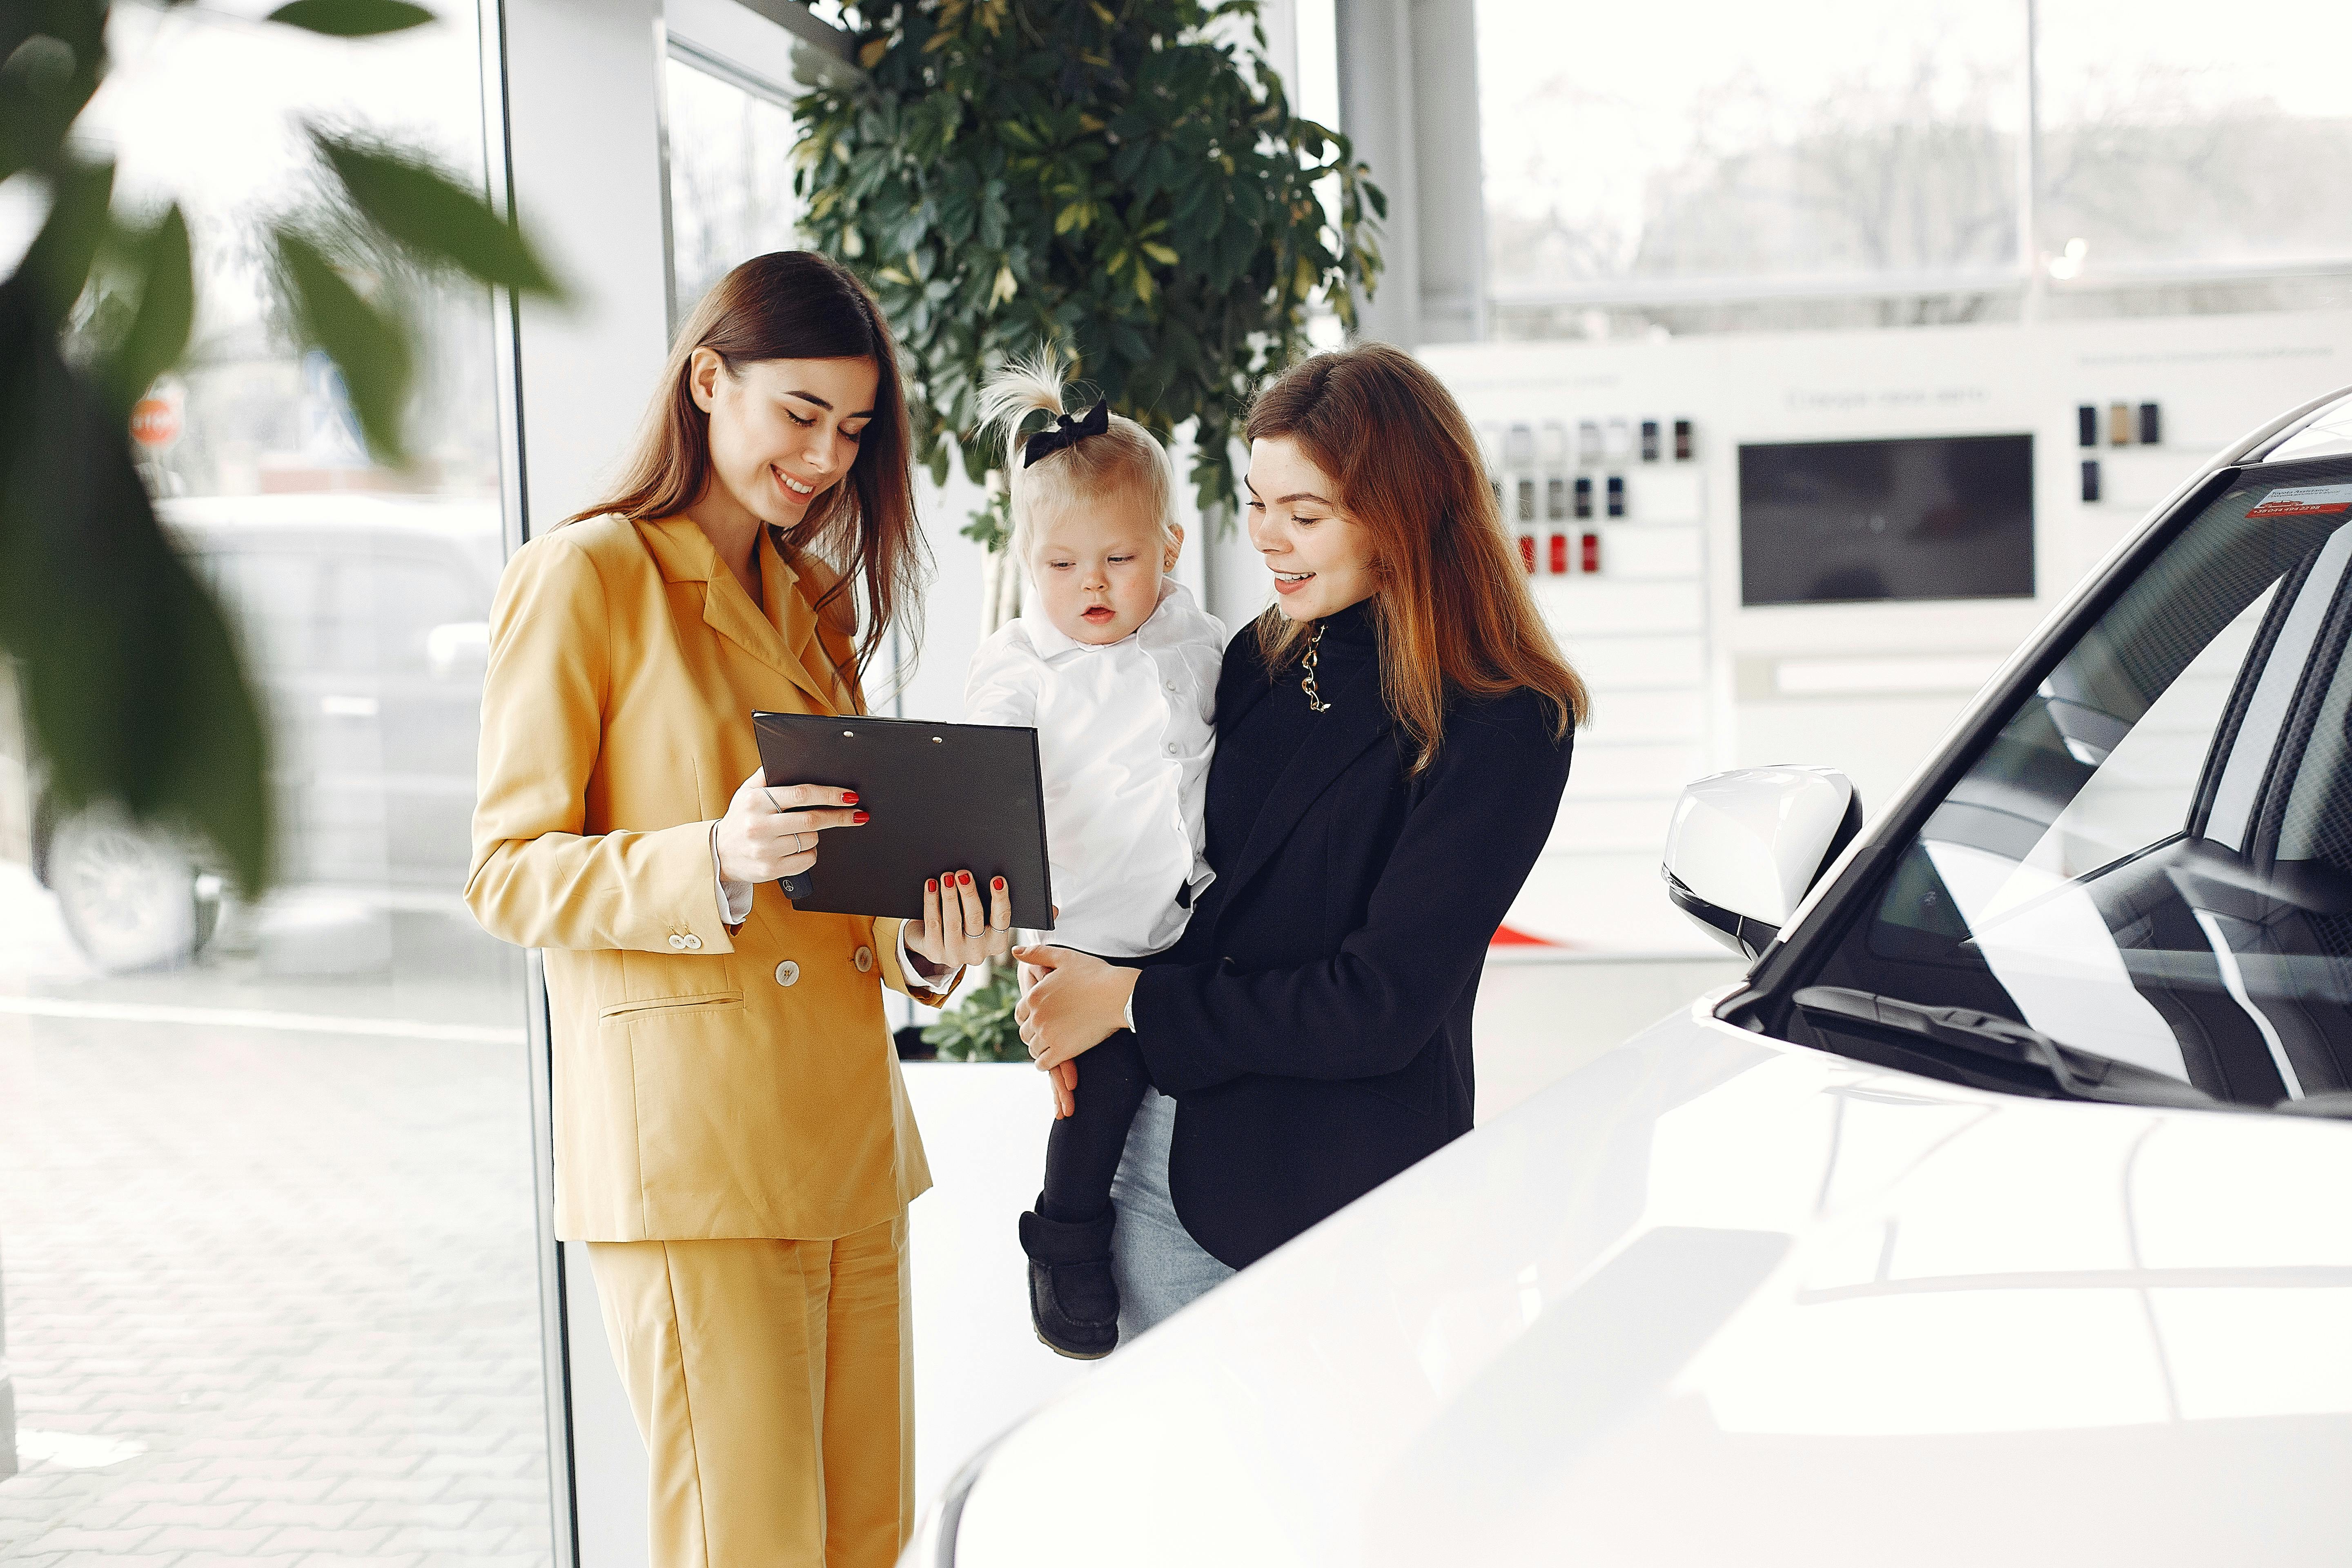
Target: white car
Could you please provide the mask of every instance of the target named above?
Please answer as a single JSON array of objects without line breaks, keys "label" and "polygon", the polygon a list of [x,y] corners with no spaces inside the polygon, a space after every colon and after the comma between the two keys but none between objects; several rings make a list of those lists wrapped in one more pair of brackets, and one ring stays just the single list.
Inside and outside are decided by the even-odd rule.
[{"label": "white car", "polygon": [[[337,889],[376,899],[424,892],[453,900],[467,871],[488,613],[500,569],[501,528],[496,501],[345,494],[173,499],[156,509],[172,539],[232,616],[269,725],[278,833],[274,873],[278,887]],[[37,879],[56,893],[66,929],[98,968],[117,973],[182,963],[205,946],[219,923],[225,879],[173,833],[133,824],[110,807],[68,814],[37,787],[41,770],[22,736],[0,731],[0,756],[34,780],[26,853]]]},{"label": "white car", "polygon": [[1001,1439],[950,1485],[903,1560],[920,1568],[1157,1564],[2345,1563],[2352,1558],[2352,395],[2306,406],[2224,453],[2110,558],[2011,662],[1913,784],[1859,836],[1844,780],[1822,769],[1760,769],[1697,784],[1679,809],[1666,868],[1675,900],[1759,955],[1745,984],[1703,999],[1363,1198],[1203,1299]]}]

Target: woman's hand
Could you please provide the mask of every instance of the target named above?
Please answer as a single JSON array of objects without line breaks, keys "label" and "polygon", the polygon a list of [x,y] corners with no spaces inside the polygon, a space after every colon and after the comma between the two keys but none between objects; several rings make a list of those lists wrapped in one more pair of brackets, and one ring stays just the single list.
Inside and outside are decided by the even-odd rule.
[{"label": "woman's hand", "polygon": [[838,788],[803,784],[766,786],[762,772],[756,772],[736,791],[716,833],[719,876],[726,881],[755,885],[803,872],[815,864],[821,830],[861,825],[867,821],[867,813],[854,809],[857,795]]},{"label": "woman's hand", "polygon": [[1039,1068],[1052,1071],[1071,1061],[1125,1026],[1125,1011],[1139,972],[1067,949],[1038,944],[1015,950],[1015,958],[1041,973],[1014,1009],[1021,1034]]},{"label": "woman's hand", "polygon": [[[1075,1062],[1066,1062],[1046,1074],[1053,1096],[1056,1121],[1075,1115],[1075,1093],[1077,1075]],[[1024,963],[1016,964],[1019,989],[1024,997],[1046,971]],[[1052,910],[1058,921],[1059,910],[1057,904]]]},{"label": "woman's hand", "polygon": [[975,880],[967,870],[948,873],[926,882],[922,921],[908,922],[903,936],[909,952],[947,971],[1006,956],[1012,946],[1010,890],[1003,878],[993,879],[985,912]]}]

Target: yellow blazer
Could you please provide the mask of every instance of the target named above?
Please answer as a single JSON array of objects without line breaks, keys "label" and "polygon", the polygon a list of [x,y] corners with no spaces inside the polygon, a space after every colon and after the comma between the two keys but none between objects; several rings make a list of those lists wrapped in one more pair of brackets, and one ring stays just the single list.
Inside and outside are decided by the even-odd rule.
[{"label": "yellow blazer", "polygon": [[557,1234],[567,1240],[836,1238],[888,1220],[931,1182],[882,1011],[881,985],[940,1002],[899,971],[898,921],[797,912],[772,883],[758,886],[747,922],[730,930],[716,887],[709,829],[759,760],[750,717],[754,709],[827,714],[863,710],[860,691],[834,672],[851,666],[849,636],[816,615],[799,571],[762,548],[764,616],[691,520],[643,522],[607,516],[562,527],[522,547],[507,565],[493,608],[467,902],[488,932],[544,953],[551,1019]]}]

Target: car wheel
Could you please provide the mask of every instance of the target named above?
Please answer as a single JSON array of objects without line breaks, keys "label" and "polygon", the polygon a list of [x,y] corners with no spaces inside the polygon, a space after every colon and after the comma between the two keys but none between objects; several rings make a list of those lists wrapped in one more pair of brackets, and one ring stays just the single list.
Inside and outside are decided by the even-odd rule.
[{"label": "car wheel", "polygon": [[68,932],[93,963],[110,973],[153,968],[187,962],[210,940],[219,922],[222,897],[220,879],[199,870],[174,838],[155,828],[134,823],[114,809],[79,812],[58,824],[48,846],[47,870]]}]

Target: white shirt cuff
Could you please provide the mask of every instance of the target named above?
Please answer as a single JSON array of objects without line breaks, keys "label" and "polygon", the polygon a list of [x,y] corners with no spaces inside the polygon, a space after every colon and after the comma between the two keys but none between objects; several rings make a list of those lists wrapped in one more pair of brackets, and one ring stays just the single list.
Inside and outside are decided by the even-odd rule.
[{"label": "white shirt cuff", "polygon": [[918,965],[908,945],[906,938],[907,924],[903,921],[898,928],[898,952],[900,973],[912,984],[919,984],[942,994],[952,990],[961,973],[961,969],[946,972],[936,981],[926,978],[927,970]]},{"label": "white shirt cuff", "polygon": [[711,856],[718,904],[725,921],[730,925],[742,923],[747,918],[752,905],[755,889],[753,884],[728,880],[720,872],[716,837],[719,823],[714,820],[710,827]]}]

